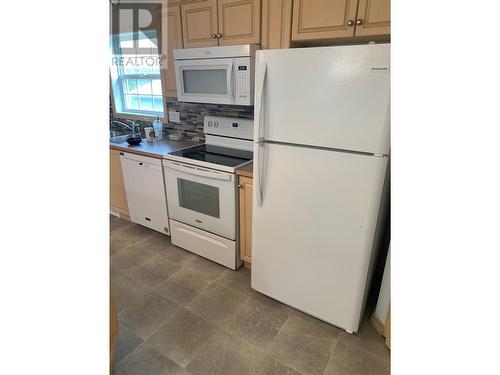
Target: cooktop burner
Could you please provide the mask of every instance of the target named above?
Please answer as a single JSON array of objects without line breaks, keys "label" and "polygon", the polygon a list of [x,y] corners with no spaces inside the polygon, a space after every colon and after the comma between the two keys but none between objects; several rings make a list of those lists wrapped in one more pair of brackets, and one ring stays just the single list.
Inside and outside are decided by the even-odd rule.
[{"label": "cooktop burner", "polygon": [[168,153],[172,155],[205,162],[231,167],[236,167],[253,159],[253,153],[250,151],[241,150],[217,146],[206,144],[204,144]]}]

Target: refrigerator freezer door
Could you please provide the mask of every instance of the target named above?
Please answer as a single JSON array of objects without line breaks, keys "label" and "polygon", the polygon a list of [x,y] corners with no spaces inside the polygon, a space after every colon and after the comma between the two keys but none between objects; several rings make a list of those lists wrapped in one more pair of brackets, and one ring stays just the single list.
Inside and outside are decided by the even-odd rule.
[{"label": "refrigerator freezer door", "polygon": [[255,125],[255,139],[263,138],[267,140],[381,154],[389,154],[390,77],[390,44],[350,46],[271,50],[258,51],[256,64]]},{"label": "refrigerator freezer door", "polygon": [[273,298],[341,328],[354,332],[358,329],[377,218],[387,162],[387,158],[291,146],[263,143],[254,147],[261,147],[259,171],[254,170],[254,179],[258,180],[262,194],[262,206],[256,206],[257,187],[254,180],[253,226],[251,284],[254,289]]}]

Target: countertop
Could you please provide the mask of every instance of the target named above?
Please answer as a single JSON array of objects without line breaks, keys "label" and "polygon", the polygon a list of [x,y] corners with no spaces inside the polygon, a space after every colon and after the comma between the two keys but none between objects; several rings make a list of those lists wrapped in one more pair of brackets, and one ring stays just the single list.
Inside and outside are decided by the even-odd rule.
[{"label": "countertop", "polygon": [[236,174],[240,176],[244,176],[246,177],[253,178],[253,162],[243,167],[236,170]]},{"label": "countertop", "polygon": [[160,141],[156,140],[156,139],[149,143],[145,138],[139,145],[130,145],[126,142],[120,143],[121,144],[114,143],[110,143],[110,148],[115,149],[126,152],[162,159],[161,158],[170,152],[189,147],[204,143],[204,142],[186,140],[178,141],[174,141],[167,138]]}]

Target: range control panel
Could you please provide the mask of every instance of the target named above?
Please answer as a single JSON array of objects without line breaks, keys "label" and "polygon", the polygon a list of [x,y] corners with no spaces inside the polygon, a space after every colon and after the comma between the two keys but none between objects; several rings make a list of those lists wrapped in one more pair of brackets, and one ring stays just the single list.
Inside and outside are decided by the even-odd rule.
[{"label": "range control panel", "polygon": [[229,117],[211,116],[205,116],[204,121],[204,133],[209,134],[249,140],[253,140],[253,120],[249,119]]}]

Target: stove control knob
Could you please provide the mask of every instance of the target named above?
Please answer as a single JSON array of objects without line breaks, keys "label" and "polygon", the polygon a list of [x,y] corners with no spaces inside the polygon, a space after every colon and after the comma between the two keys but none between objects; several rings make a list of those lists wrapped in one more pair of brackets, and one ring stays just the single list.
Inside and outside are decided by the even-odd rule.
[{"label": "stove control knob", "polygon": [[212,125],[212,121],[208,121],[208,127],[211,127]]},{"label": "stove control knob", "polygon": [[219,125],[219,123],[215,121],[214,123],[214,127],[217,128]]}]

